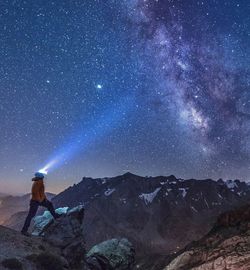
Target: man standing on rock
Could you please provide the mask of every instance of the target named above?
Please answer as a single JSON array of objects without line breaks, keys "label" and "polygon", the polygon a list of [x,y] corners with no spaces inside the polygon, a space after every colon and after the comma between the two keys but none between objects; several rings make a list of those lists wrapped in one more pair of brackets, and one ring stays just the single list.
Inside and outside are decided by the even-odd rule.
[{"label": "man standing on rock", "polygon": [[56,213],[52,203],[46,198],[44,184],[44,174],[39,172],[37,172],[32,180],[33,181],[32,190],[32,197],[30,201],[30,206],[28,216],[27,216],[23,227],[21,231],[22,234],[26,236],[30,236],[29,232],[28,234],[28,229],[30,225],[32,218],[35,216],[39,206],[42,206],[48,209],[48,210],[54,218],[55,219],[59,217],[60,215]]}]

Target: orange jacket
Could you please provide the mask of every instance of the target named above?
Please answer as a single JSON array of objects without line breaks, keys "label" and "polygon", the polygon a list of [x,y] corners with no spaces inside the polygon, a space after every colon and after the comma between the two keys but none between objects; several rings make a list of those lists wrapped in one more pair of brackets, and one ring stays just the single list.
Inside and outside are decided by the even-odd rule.
[{"label": "orange jacket", "polygon": [[45,199],[46,199],[45,193],[45,189],[43,180],[41,179],[37,180],[32,180],[34,181],[32,187],[32,200],[34,200],[40,202],[41,202]]}]

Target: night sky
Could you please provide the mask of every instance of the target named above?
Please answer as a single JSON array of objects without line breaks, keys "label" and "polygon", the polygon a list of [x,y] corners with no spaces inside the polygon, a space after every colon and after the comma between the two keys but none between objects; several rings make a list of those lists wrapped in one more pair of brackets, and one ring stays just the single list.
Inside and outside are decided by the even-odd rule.
[{"label": "night sky", "polygon": [[214,178],[250,180],[250,34],[250,4],[248,0],[150,0],[61,0],[55,1],[43,0],[1,0],[0,6],[0,191],[16,193],[28,192],[31,184],[30,180],[34,172],[47,166],[49,171],[46,182],[48,190],[57,192],[80,180],[84,176],[101,177],[118,175],[128,171],[142,175],[175,175],[182,178]]}]

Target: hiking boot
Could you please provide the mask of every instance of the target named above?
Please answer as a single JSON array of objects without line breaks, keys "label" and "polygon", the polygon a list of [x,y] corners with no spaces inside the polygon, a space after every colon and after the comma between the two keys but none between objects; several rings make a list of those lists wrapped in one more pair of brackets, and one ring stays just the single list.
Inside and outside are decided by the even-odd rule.
[{"label": "hiking boot", "polygon": [[24,236],[31,237],[31,234],[26,231],[21,231],[21,232]]}]

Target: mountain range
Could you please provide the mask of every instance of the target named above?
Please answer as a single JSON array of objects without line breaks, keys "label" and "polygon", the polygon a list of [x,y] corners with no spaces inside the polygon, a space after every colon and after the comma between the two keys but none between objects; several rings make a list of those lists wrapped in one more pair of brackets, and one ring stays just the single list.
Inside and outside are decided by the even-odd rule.
[{"label": "mountain range", "polygon": [[[55,207],[75,207],[82,204],[85,209],[84,227],[86,246],[87,249],[105,240],[113,238],[126,237],[135,247],[138,265],[142,269],[163,269],[176,256],[185,249],[190,242],[197,241],[209,233],[216,223],[219,215],[224,212],[249,203],[250,195],[250,187],[248,183],[237,180],[220,180],[204,179],[200,180],[194,179],[181,179],[173,176],[142,177],[131,173],[127,173],[116,177],[96,178],[84,177],[79,183],[73,185],[54,197],[50,194]],[[6,226],[19,231],[26,215],[28,195],[17,198],[9,198],[2,203],[0,211],[4,210],[4,206],[13,206],[21,200],[22,210],[17,209],[14,214],[2,223]]]},{"label": "mountain range", "polygon": [[143,177],[129,173],[117,177],[96,179],[84,177],[81,182],[70,187],[53,198],[54,204],[58,207],[68,206],[73,207],[80,204],[84,205],[86,209],[85,218],[86,242],[90,246],[110,238],[122,235],[130,240],[135,247],[138,255],[151,254],[175,254],[190,242],[198,239],[211,230],[219,214],[238,206],[246,204],[250,198],[250,188],[247,183],[236,180],[230,180],[224,181],[220,179],[216,181],[209,179],[198,180],[194,179],[179,179],[174,176]]}]

